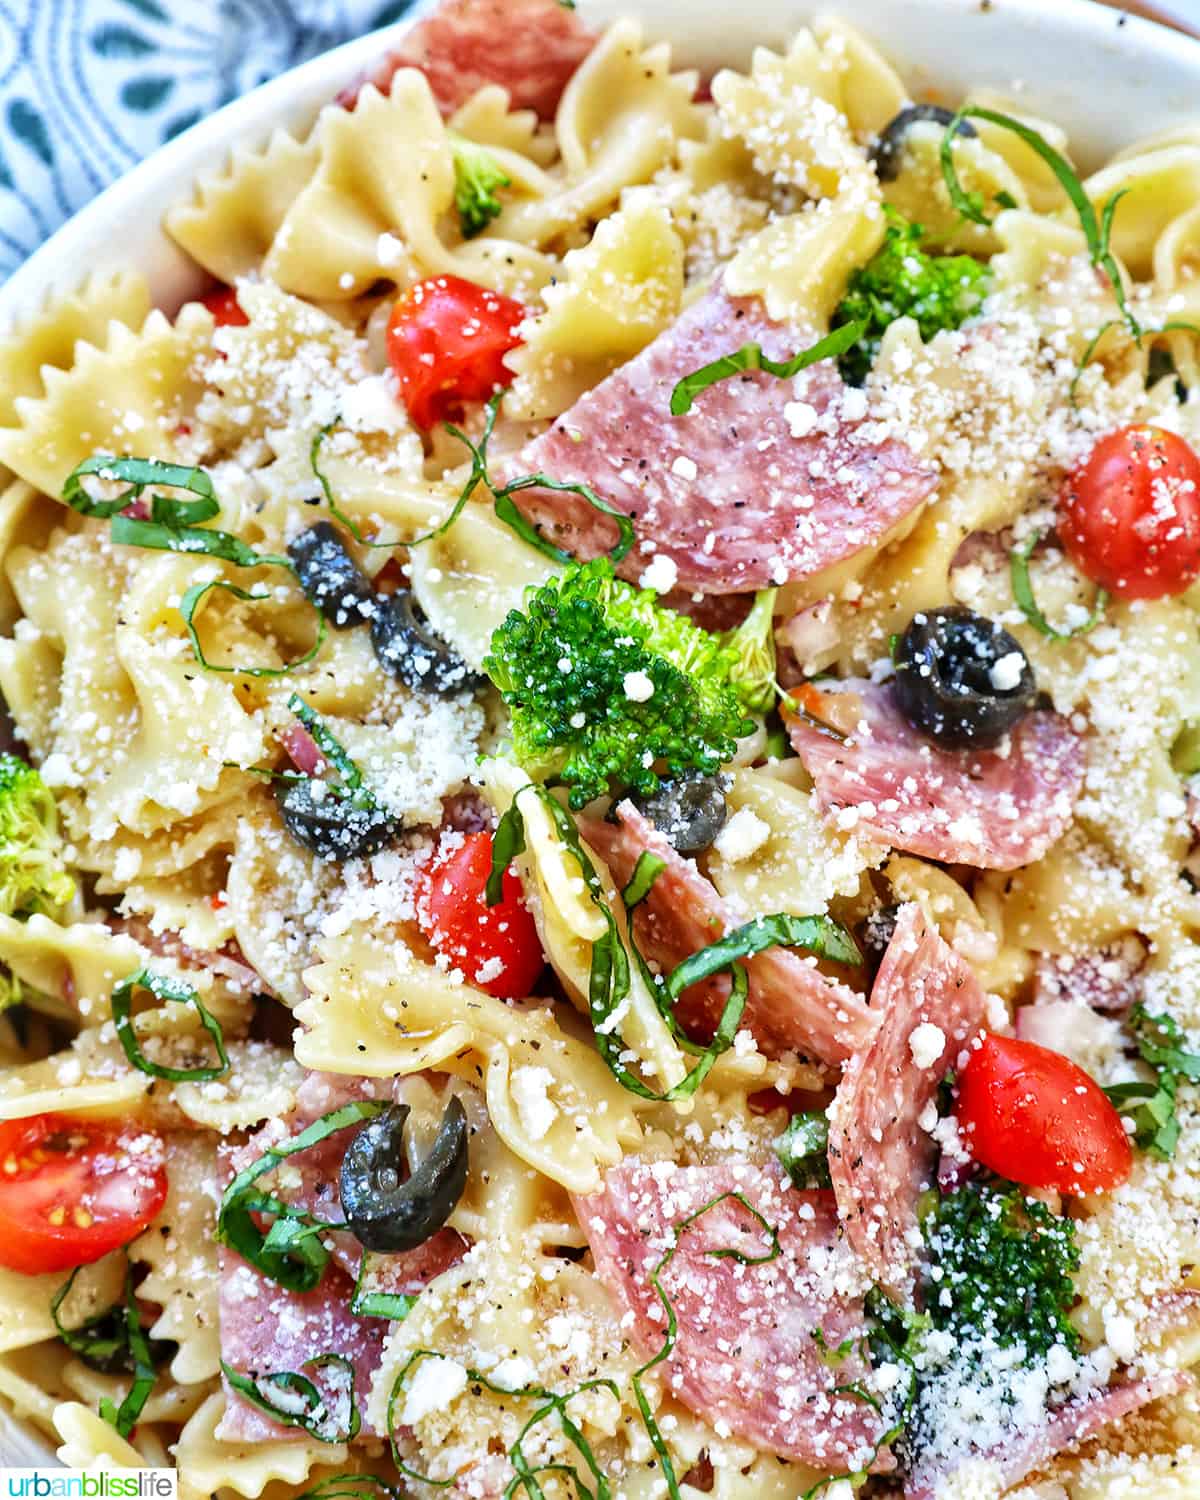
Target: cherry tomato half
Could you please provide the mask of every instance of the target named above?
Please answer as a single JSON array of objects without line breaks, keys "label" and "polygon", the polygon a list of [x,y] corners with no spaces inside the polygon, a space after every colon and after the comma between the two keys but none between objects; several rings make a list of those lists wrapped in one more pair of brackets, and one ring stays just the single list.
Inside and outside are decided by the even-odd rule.
[{"label": "cherry tomato half", "polygon": [[1059,502],[1059,531],[1064,547],[1082,573],[1116,596],[1129,599],[1154,599],[1183,592],[1200,574],[1200,458],[1184,439],[1160,427],[1133,424],[1106,435],[1065,483]]},{"label": "cherry tomato half", "polygon": [[94,1261],[137,1237],[158,1214],[167,1195],[167,1177],[161,1138],[132,1124],[49,1113],[0,1123],[0,1265],[28,1274],[67,1270]]},{"label": "cherry tomato half", "polygon": [[1077,1195],[1116,1187],[1128,1177],[1132,1164],[1132,1149],[1120,1116],[1095,1081],[1069,1058],[1035,1043],[987,1033],[959,1076],[956,1113],[969,1151],[983,1165],[1017,1183]]},{"label": "cherry tomato half", "polygon": [[421,877],[417,903],[419,924],[433,947],[465,975],[468,981],[496,998],[515,999],[528,996],[545,963],[533,917],[524,903],[520,880],[511,868],[504,873],[501,900],[494,908],[486,906],[485,887],[492,865],[492,834],[485,831],[451,836],[441,844]]},{"label": "cherry tomato half", "polygon": [[502,363],[504,354],[522,343],[515,331],[527,312],[521,303],[455,276],[440,276],[417,283],[396,301],[390,317],[387,336],[388,356],[399,381],[402,397],[415,425],[425,430],[458,411],[464,403],[485,401],[512,382],[515,374]]},{"label": "cherry tomato half", "polygon": [[232,287],[220,287],[201,299],[203,304],[212,313],[216,327],[229,326],[247,326],[250,320],[238,302],[236,289]]}]

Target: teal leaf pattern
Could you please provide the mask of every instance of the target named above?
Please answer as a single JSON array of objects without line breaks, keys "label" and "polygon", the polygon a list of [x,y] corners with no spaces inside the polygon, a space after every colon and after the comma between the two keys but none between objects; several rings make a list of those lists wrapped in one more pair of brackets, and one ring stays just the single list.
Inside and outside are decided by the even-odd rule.
[{"label": "teal leaf pattern", "polygon": [[403,18],[411,10],[434,0],[16,0],[17,22],[0,0],[0,51],[5,67],[5,87],[0,102],[0,282],[15,270],[58,226],[137,162],[247,90],[338,44]]}]

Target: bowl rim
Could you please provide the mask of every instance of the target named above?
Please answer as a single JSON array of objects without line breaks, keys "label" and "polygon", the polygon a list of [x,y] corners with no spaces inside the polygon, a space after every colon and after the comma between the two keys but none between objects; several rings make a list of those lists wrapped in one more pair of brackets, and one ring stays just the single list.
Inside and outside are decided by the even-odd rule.
[{"label": "bowl rim", "polygon": [[[436,0],[415,0],[411,10],[397,22],[359,36],[292,68],[228,103],[154,151],[94,197],[63,224],[0,285],[0,337],[16,332],[54,298],[76,291],[84,276],[62,281],[61,265],[87,266],[89,241],[113,221],[124,218],[135,227],[145,218],[148,203],[159,197],[158,215],[178,192],[178,182],[195,184],[201,173],[222,166],[238,142],[262,143],[276,129],[301,130],[338,91],[389,50],[436,4]],[[1046,0],[919,0],[912,8],[925,11],[932,20],[971,11],[1004,16],[1009,25],[1044,26],[1049,14],[1058,30],[1075,31],[1099,48],[1116,28],[1139,65],[1153,67],[1158,64],[1193,71],[1200,86],[1200,39],[1159,22],[1087,0],[1056,0],[1048,13]],[[610,14],[653,10],[656,0],[582,0],[583,15],[597,4]],[[170,255],[177,283],[183,281],[184,252],[158,249],[158,259]],[[131,268],[144,268],[135,244],[127,259]],[[173,306],[164,301],[164,311],[174,314],[183,294]],[[920,61],[909,58],[909,67],[921,67]],[[840,7],[852,13],[852,3]]]}]

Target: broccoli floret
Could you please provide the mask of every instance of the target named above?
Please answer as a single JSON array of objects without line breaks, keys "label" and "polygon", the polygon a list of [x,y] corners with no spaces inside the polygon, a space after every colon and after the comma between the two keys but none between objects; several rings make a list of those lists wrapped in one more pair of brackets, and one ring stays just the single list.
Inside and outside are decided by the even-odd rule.
[{"label": "broccoli floret", "polygon": [[1075,1353],[1080,1341],[1068,1315],[1075,1298],[1073,1275],[1081,1263],[1072,1219],[1057,1216],[1015,1185],[970,1183],[942,1197],[925,1231],[932,1265],[941,1272],[926,1297],[934,1327],[964,1339],[985,1330],[999,1348],[1023,1347],[1029,1360],[1045,1356],[1054,1345],[1062,1344]]},{"label": "broccoli floret", "polygon": [[451,133],[455,175],[455,202],[464,238],[473,238],[485,230],[490,222],[500,214],[503,206],[495,194],[495,189],[510,186],[511,182],[495,158],[484,148],[456,134]]},{"label": "broccoli floret", "polygon": [[54,914],[74,896],[75,885],[63,865],[56,803],[37,770],[15,755],[0,754],[0,911],[7,915]]},{"label": "broccoli floret", "polygon": [[541,780],[558,777],[570,787],[570,803],[575,809],[607,791],[626,786],[647,794],[660,785],[655,763],[662,762],[673,776],[692,769],[711,775],[735,753],[737,739],[751,731],[730,678],[737,659],[720,639],[660,604],[652,590],[638,590],[614,577],[611,561],[603,557],[582,565],[570,564],[561,576],[526,592],[525,612],[513,610],[492,636],[490,655],[482,663],[511,711],[514,756],[529,774]]},{"label": "broccoli floret", "polygon": [[751,713],[765,713],[774,705],[776,698],[776,656],[773,615],[778,589],[772,588],[759,591],[749,614],[744,622],[726,636],[726,643],[737,657],[730,676],[742,703]]},{"label": "broccoli floret", "polygon": [[861,386],[878,352],[883,332],[897,319],[909,315],[917,321],[922,338],[927,340],[940,330],[957,328],[979,308],[990,284],[990,268],[967,255],[932,256],[920,249],[922,226],[907,221],[894,210],[885,206],[889,222],[884,243],[874,257],[850,276],[847,293],[833,314],[833,327],[860,320],[866,324],[864,335],[838,361],[845,380]]}]

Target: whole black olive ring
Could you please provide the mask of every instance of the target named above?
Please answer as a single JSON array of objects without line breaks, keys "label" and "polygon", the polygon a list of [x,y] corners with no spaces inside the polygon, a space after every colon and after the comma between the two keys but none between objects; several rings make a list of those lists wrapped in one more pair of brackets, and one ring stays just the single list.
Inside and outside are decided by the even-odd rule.
[{"label": "whole black olive ring", "polygon": [[[929,122],[947,127],[954,121],[954,113],[940,106],[929,104],[919,104],[902,109],[881,132],[870,154],[880,182],[892,182],[898,177],[902,168],[909,130],[914,124]],[[959,124],[956,134],[966,137],[975,137],[977,132],[968,120],[963,120]]]},{"label": "whole black olive ring", "polygon": [[404,1131],[410,1111],[408,1104],[393,1104],[358,1130],[344,1156],[340,1174],[341,1207],[349,1227],[365,1250],[394,1253],[416,1248],[443,1227],[465,1190],[469,1165],[467,1116],[459,1097],[450,1098],[430,1153],[410,1176],[405,1177]]},{"label": "whole black olive ring", "polygon": [[995,622],[963,607],[950,607],[916,614],[897,644],[895,690],[898,707],[911,724],[941,746],[954,749],[995,747],[1032,707],[1038,694],[1034,673],[1019,643]]},{"label": "whole black olive ring", "polygon": [[378,597],[370,624],[376,657],[383,669],[412,689],[441,696],[476,687],[482,681],[467,664],[429,625],[420,612],[410,590],[400,590],[390,595]]},{"label": "whole black olive ring", "polygon": [[678,853],[688,855],[699,853],[711,846],[726,821],[725,781],[722,777],[690,774],[662,781],[653,793],[635,795],[631,799],[638,810],[659,830]]}]

